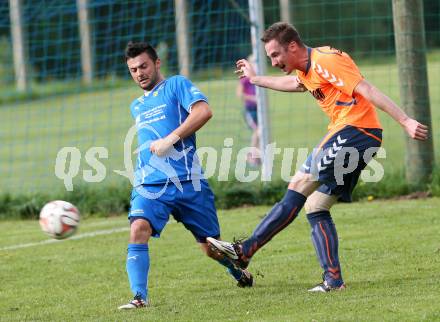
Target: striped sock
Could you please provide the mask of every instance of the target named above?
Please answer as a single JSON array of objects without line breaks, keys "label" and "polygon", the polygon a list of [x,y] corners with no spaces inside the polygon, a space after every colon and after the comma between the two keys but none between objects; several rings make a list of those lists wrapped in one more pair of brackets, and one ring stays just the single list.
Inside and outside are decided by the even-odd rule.
[{"label": "striped sock", "polygon": [[337,232],[329,211],[321,211],[307,214],[307,217],[311,226],[311,238],[320,264],[324,271],[324,278],[331,286],[336,287],[342,286],[343,282],[339,260],[338,251],[338,237]]},{"label": "striped sock", "polygon": [[249,258],[259,249],[272,239],[277,234],[290,224],[295,219],[302,208],[307,198],[303,195],[293,190],[288,189],[283,199],[274,206],[271,210],[263,219],[257,227],[250,238],[244,241],[242,245],[242,249],[243,255]]}]

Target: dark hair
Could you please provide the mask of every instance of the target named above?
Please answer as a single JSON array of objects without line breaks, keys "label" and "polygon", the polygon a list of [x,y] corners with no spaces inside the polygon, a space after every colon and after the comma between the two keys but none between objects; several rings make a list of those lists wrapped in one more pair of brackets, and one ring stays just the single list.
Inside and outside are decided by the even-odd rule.
[{"label": "dark hair", "polygon": [[129,58],[134,58],[145,52],[154,63],[158,58],[158,56],[154,48],[149,44],[145,42],[134,42],[130,41],[129,43],[128,41],[125,51],[125,58],[126,62]]},{"label": "dark hair", "polygon": [[295,27],[285,22],[279,22],[272,24],[269,28],[265,30],[261,39],[264,43],[268,43],[270,41],[274,39],[278,41],[281,46],[285,47],[293,41],[295,41],[299,46],[303,47],[304,45],[297,30],[296,31]]}]

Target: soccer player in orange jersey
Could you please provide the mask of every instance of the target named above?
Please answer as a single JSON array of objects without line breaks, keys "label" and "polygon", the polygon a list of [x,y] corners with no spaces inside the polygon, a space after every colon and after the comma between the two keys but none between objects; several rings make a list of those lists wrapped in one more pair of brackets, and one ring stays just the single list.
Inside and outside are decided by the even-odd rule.
[{"label": "soccer player in orange jersey", "polygon": [[[311,236],[323,272],[323,282],[308,290],[314,292],[326,292],[345,288],[342,276],[338,253],[338,236],[329,210],[338,200],[351,202],[351,194],[362,171],[381,145],[382,131],[376,112],[376,106],[397,121],[412,139],[425,140],[428,135],[428,128],[406,114],[389,98],[365,79],[352,59],[345,52],[329,47],[310,48],[304,44],[295,28],[288,23],[278,22],[268,28],[261,39],[264,43],[266,52],[274,67],[281,69],[287,75],[279,77],[257,75],[249,62],[243,59],[235,63],[240,77],[248,77],[253,84],[275,90],[289,92],[300,92],[309,91],[315,98],[318,104],[330,120],[327,133],[299,171],[294,175],[282,200],[276,204],[255,229],[251,237],[240,242],[230,243],[208,238],[208,242],[212,248],[230,257],[238,267],[246,268],[255,253],[296,218],[300,210],[304,207],[312,229]],[[351,153],[357,155],[355,166],[349,165]],[[297,76],[289,75],[296,71]],[[352,169],[347,173],[348,168]]]}]

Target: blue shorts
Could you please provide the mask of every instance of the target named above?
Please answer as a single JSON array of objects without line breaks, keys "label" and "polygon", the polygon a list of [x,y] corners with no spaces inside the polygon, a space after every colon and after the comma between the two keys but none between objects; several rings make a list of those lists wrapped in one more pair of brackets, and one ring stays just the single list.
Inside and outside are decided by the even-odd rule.
[{"label": "blue shorts", "polygon": [[[166,186],[161,184],[157,185],[143,185],[133,189],[131,197],[131,205],[128,217],[131,223],[135,220],[141,218],[146,219],[152,227],[153,231],[152,237],[159,237],[169,218],[170,213],[178,222],[182,222],[185,227],[193,234],[198,242],[206,243],[206,237],[211,237],[218,238],[220,235],[220,230],[214,202],[214,196],[206,180],[201,180],[201,191],[194,191],[193,181],[185,181],[181,182],[182,188],[182,192],[171,182]],[[154,198],[150,196],[156,194]]]},{"label": "blue shorts", "polygon": [[339,195],[339,201],[347,202],[351,202],[351,196],[362,170],[366,167],[367,163],[373,158],[381,145],[382,137],[382,129],[377,129],[359,128],[348,125],[337,131],[332,131],[327,134],[320,143],[308,157],[300,171],[306,173],[312,173],[317,181],[323,184],[316,190],[329,195]]},{"label": "blue shorts", "polygon": [[256,130],[258,125],[258,123],[257,110],[247,110],[247,108],[244,112],[245,121],[251,130]]}]

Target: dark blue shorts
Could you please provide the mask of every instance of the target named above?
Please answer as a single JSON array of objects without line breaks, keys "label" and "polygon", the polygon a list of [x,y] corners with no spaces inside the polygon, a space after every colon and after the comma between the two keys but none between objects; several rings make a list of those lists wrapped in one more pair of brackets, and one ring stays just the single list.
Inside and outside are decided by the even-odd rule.
[{"label": "dark blue shorts", "polygon": [[134,188],[132,192],[130,211],[128,215],[130,223],[137,219],[142,218],[147,220],[153,228],[153,237],[159,237],[169,218],[170,213],[178,222],[182,222],[185,227],[193,234],[198,242],[206,242],[206,237],[212,237],[216,238],[220,236],[220,230],[214,202],[214,196],[206,180],[201,180],[201,191],[195,191],[192,181],[181,182],[183,192],[181,191],[171,182],[167,185],[144,185]]},{"label": "dark blue shorts", "polygon": [[247,124],[251,130],[256,130],[258,123],[257,110],[245,110],[244,113],[245,120]]},{"label": "dark blue shorts", "polygon": [[300,171],[313,174],[316,180],[323,184],[316,190],[329,195],[338,195],[340,201],[351,202],[351,196],[362,170],[366,167],[367,163],[373,158],[381,145],[382,137],[382,129],[377,129],[359,128],[347,125],[338,131],[327,133],[321,142],[308,157]]}]

